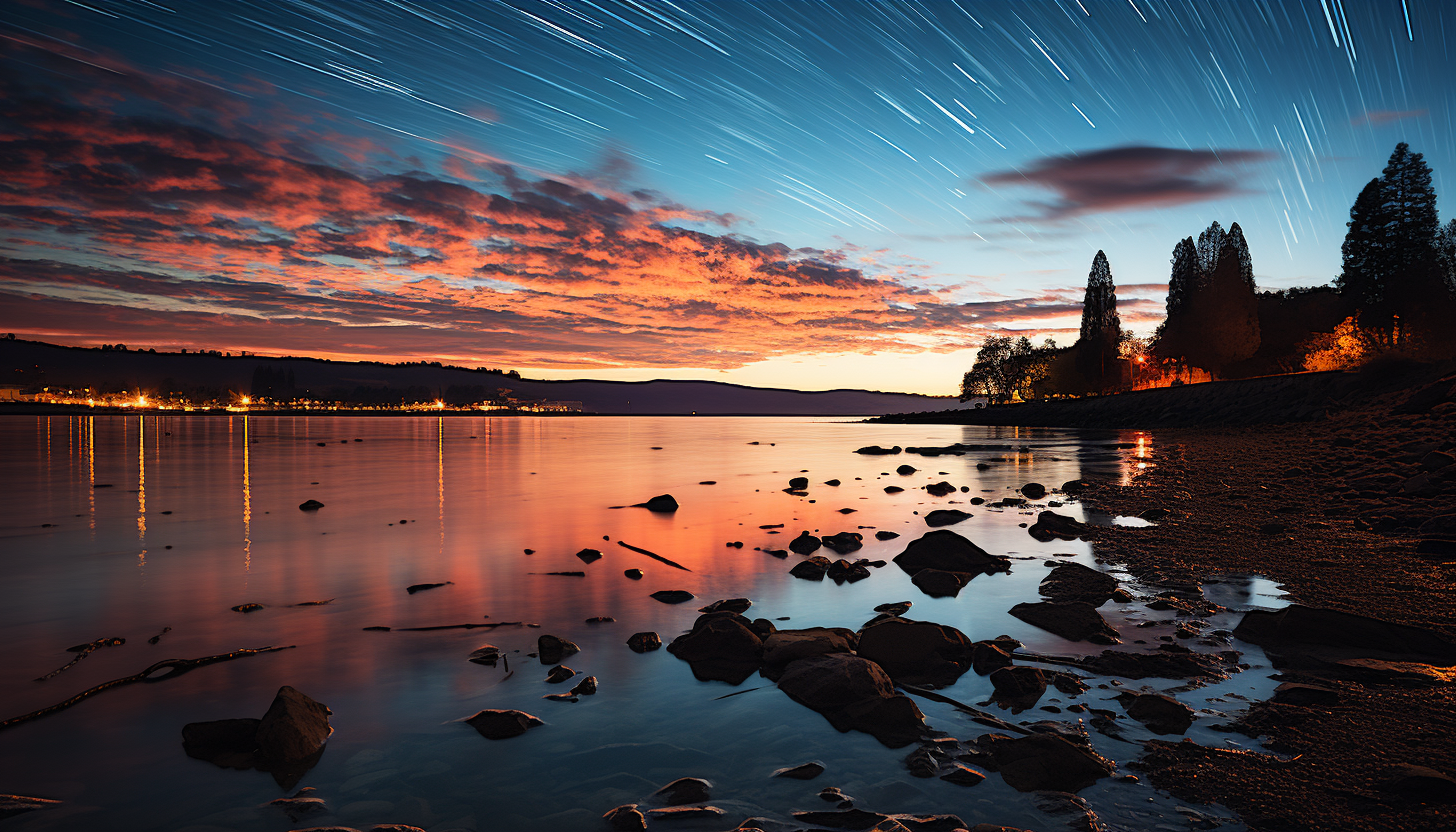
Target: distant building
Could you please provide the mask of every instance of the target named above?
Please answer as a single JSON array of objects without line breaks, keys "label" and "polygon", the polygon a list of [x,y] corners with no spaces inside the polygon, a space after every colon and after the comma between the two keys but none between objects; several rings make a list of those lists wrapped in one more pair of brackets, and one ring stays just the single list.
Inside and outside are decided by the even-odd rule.
[{"label": "distant building", "polygon": [[24,393],[25,385],[13,384],[0,384],[0,401],[27,401],[31,398]]}]

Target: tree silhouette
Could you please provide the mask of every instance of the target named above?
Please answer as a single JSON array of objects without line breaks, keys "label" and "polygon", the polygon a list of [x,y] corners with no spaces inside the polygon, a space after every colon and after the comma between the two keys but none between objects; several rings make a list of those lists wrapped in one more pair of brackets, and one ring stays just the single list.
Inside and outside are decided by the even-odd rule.
[{"label": "tree silhouette", "polygon": [[1205,278],[1213,273],[1223,249],[1227,234],[1217,221],[1213,221],[1206,230],[1199,235],[1197,246],[1198,261],[1200,272]]},{"label": "tree silhouette", "polygon": [[1049,338],[1042,348],[1035,348],[1026,337],[1019,337],[987,335],[980,347],[973,368],[963,376],[960,397],[962,401],[983,395],[993,403],[1009,401],[1018,392],[1025,398],[1030,396],[1031,385],[1045,377],[1048,360],[1057,347]]},{"label": "tree silhouette", "polygon": [[1385,224],[1381,198],[1381,180],[1375,177],[1362,189],[1351,208],[1346,237],[1342,245],[1342,271],[1335,281],[1335,287],[1358,307],[1373,308],[1383,300],[1383,281],[1379,269],[1382,228]]},{"label": "tree silhouette", "polygon": [[1448,294],[1456,296],[1456,219],[1452,219],[1446,224],[1439,227],[1435,239],[1435,258],[1439,272],[1444,279]]},{"label": "tree silhouette", "polygon": [[1166,313],[1169,318],[1184,311],[1187,299],[1199,281],[1198,254],[1192,237],[1186,237],[1175,246],[1172,256],[1172,270],[1169,283],[1169,290],[1166,303]]},{"label": "tree silhouette", "polygon": [[1240,277],[1250,290],[1257,292],[1257,288],[1253,271],[1252,260],[1244,234],[1239,224],[1234,221],[1229,230],[1226,242],[1233,247],[1237,256]]},{"label": "tree silhouette", "polygon": [[1220,376],[1230,366],[1253,356],[1260,343],[1257,301],[1254,291],[1241,276],[1238,252],[1227,240],[1207,281],[1190,297],[1186,319],[1188,324],[1183,343],[1183,355],[1190,364]]},{"label": "tree silhouette", "polygon": [[1397,146],[1382,174],[1381,198],[1385,225],[1382,235],[1385,243],[1381,258],[1387,280],[1412,273],[1427,266],[1432,255],[1438,223],[1435,194],[1431,184],[1431,170],[1420,153],[1410,153],[1408,143],[1401,142]]},{"label": "tree silhouette", "polygon": [[1101,389],[1116,381],[1118,374],[1118,344],[1121,337],[1120,319],[1116,306],[1117,302],[1115,287],[1105,252],[1099,250],[1095,256],[1090,270],[1084,297],[1080,336],[1075,346],[1077,369],[1092,389]]}]

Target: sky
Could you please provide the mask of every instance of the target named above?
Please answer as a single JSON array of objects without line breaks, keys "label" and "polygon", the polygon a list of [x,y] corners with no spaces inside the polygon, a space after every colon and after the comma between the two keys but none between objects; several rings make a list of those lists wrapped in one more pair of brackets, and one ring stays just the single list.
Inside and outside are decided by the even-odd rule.
[{"label": "sky", "polygon": [[48,341],[497,367],[539,378],[695,378],[810,390],[846,387],[952,395],[987,334],[1075,341],[1086,276],[1097,250],[1108,254],[1124,326],[1145,336],[1161,321],[1172,247],[1215,221],[1244,228],[1262,290],[1327,284],[1335,277],[1350,203],[1402,140],[1429,162],[1443,222],[1456,215],[1453,96],[1456,6],[1440,0],[1122,0],[831,2],[564,0],[431,3],[393,0],[10,2],[0,13],[0,332]]}]

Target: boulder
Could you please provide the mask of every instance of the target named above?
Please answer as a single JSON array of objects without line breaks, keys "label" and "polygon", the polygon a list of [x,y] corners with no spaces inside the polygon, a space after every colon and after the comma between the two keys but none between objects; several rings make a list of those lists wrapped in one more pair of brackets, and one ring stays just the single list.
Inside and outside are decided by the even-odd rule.
[{"label": "boulder", "polygon": [[807,478],[802,476],[791,478],[788,482],[788,488],[791,490],[803,490],[807,489],[809,482]]},{"label": "boulder", "polygon": [[635,504],[632,507],[642,507],[654,512],[665,513],[675,512],[679,507],[677,501],[669,494],[662,494],[654,497],[643,503]]},{"label": "boulder", "polygon": [[931,597],[954,597],[975,576],[964,572],[953,572],[936,569],[923,569],[912,576],[912,583],[927,595]]},{"label": "boulder", "polygon": [[904,571],[912,576],[923,569],[931,568],[951,572],[962,572],[972,574],[1010,571],[1010,558],[989,554],[966,538],[950,530],[938,530],[929,532],[907,545],[906,549],[892,560]]},{"label": "boulder", "polygon": [[598,550],[589,548],[585,548],[576,553],[576,557],[584,562],[589,564],[603,557],[603,554]]},{"label": "boulder", "polygon": [[1021,792],[1049,790],[1074,793],[1113,773],[1116,764],[1088,748],[1057,735],[1041,733],[1015,738],[992,734],[982,738],[1006,783]]},{"label": "boulder", "polygon": [[692,593],[682,590],[662,590],[651,594],[651,597],[660,602],[668,604],[674,604],[683,603],[691,600],[695,597]]},{"label": "boulder", "polygon": [[1013,703],[1022,708],[1028,707],[1036,702],[1046,692],[1047,682],[1045,674],[1038,668],[1022,666],[1007,666],[995,670],[989,674],[997,699]]},{"label": "boulder", "polygon": [[1235,637],[1264,647],[1267,651],[1291,658],[1310,654],[1312,647],[1324,653],[1346,656],[1356,655],[1377,658],[1395,656],[1405,660],[1447,666],[1456,665],[1456,645],[1437,632],[1419,627],[1398,624],[1355,614],[1294,604],[1277,611],[1252,610],[1246,613],[1234,631]]},{"label": "boulder", "polygon": [[1009,612],[1012,616],[1035,626],[1072,641],[1087,641],[1097,644],[1120,644],[1120,634],[1107,623],[1092,605],[1081,601],[1065,602],[1026,602],[1015,605]]},{"label": "boulder", "polygon": [[972,644],[972,668],[979,675],[988,675],[1000,668],[1012,666],[1011,650],[1006,649],[1004,644],[993,641],[980,641]]},{"label": "boulder", "polygon": [[299,505],[299,509],[303,511],[316,511],[324,506],[324,504],[314,499],[309,499]]},{"label": "boulder", "polygon": [[559,665],[549,670],[545,681],[550,684],[557,684],[576,676],[576,671],[564,665]]},{"label": "boulder", "polygon": [[1035,482],[1030,482],[1023,485],[1020,490],[1023,496],[1032,500],[1040,500],[1046,495],[1047,489],[1043,484]]},{"label": "boulder", "polygon": [[781,777],[799,780],[808,780],[816,778],[825,771],[825,766],[817,762],[809,762],[795,766],[777,769],[772,773],[772,777]]},{"label": "boulder", "polygon": [[820,538],[811,535],[806,531],[802,531],[800,535],[793,540],[788,544],[788,548],[795,553],[802,555],[810,555],[822,545]]},{"label": "boulder", "polygon": [[891,485],[883,488],[884,493],[889,494],[899,493],[904,491],[905,489],[899,486]]},{"label": "boulder", "polygon": [[1054,539],[1067,540],[1073,540],[1085,536],[1091,530],[1087,525],[1071,517],[1048,510],[1040,512],[1036,521],[1027,531],[1035,538],[1043,543]]},{"label": "boulder", "polygon": [[876,663],[891,677],[899,683],[940,687],[951,685],[971,667],[971,642],[956,628],[931,622],[924,622],[892,617],[866,627],[860,632],[857,651],[860,656]]},{"label": "boulder", "polygon": [[942,481],[937,483],[927,485],[922,488],[933,496],[939,497],[946,496],[953,493],[957,490],[955,486],[946,481]]},{"label": "boulder", "polygon": [[328,707],[314,700],[290,686],[283,686],[259,723],[255,735],[259,757],[268,768],[293,766],[303,763],[321,752],[332,731],[328,717],[333,713]]},{"label": "boulder", "polygon": [[1145,725],[1156,734],[1184,734],[1191,725],[1193,720],[1193,712],[1190,707],[1168,695],[1152,693],[1130,693],[1121,694],[1117,697],[1129,716]]},{"label": "boulder", "polygon": [[894,691],[894,684],[884,670],[873,661],[846,653],[835,653],[793,661],[789,664],[778,681],[778,686],[791,698],[823,715],[839,731],[859,730],[872,735],[888,747],[902,747],[920,738],[926,730],[923,715],[909,698]]},{"label": "boulder", "polygon": [[579,653],[579,647],[572,642],[548,634],[538,637],[538,655],[542,664],[551,665],[558,664],[567,657]]},{"label": "boulder", "polygon": [[823,546],[840,555],[848,554],[862,548],[862,534],[848,531],[822,537],[821,542]]},{"label": "boulder", "polygon": [[854,632],[845,628],[814,627],[795,630],[782,630],[769,635],[763,642],[763,664],[773,667],[782,667],[800,659],[835,653],[853,653],[859,639]]},{"label": "boulder", "polygon": [[1094,483],[1084,480],[1070,480],[1062,484],[1059,490],[1063,493],[1070,496],[1076,496],[1095,487]]},{"label": "boulder", "polygon": [[790,574],[798,578],[817,581],[822,580],[831,562],[827,558],[820,556],[813,556],[797,564],[790,570]]},{"label": "boulder", "polygon": [[1283,682],[1276,689],[1271,699],[1274,703],[1304,707],[1325,707],[1337,704],[1341,699],[1339,690],[1330,687],[1292,682]]},{"label": "boulder", "polygon": [[913,601],[903,601],[901,602],[893,602],[881,604],[873,608],[875,612],[896,616],[904,615],[913,605]]},{"label": "boulder", "polygon": [[908,464],[902,464],[896,468],[896,473],[903,476],[911,475],[917,472],[918,469]]},{"label": "boulder", "polygon": [[692,631],[673,640],[667,649],[670,653],[689,663],[696,678],[705,681],[724,681],[737,686],[761,666],[764,642],[750,627],[745,625],[742,618],[733,614],[714,613],[702,617]]},{"label": "boulder", "polygon": [[497,740],[518,736],[530,729],[545,724],[542,720],[524,712],[516,710],[490,709],[481,711],[464,721],[488,739]]},{"label": "boulder", "polygon": [[924,515],[924,519],[927,525],[933,527],[939,527],[956,524],[973,516],[966,512],[955,509],[941,509],[931,511]]},{"label": "boulder", "polygon": [[597,692],[598,682],[596,676],[587,676],[569,691],[570,695],[574,696],[593,695]]},{"label": "boulder", "polygon": [[826,576],[837,584],[842,584],[846,582],[852,583],[871,577],[865,561],[857,561],[853,563],[841,558],[831,563],[826,571]]},{"label": "boulder", "polygon": [[628,639],[627,644],[634,652],[642,653],[658,649],[663,645],[660,636],[655,632],[647,631],[636,633]]},{"label": "boulder", "polygon": [[1042,596],[1054,601],[1081,601],[1099,607],[1113,597],[1118,587],[1117,581],[1108,574],[1078,563],[1063,563],[1054,568],[1040,584],[1038,590]]},{"label": "boulder", "polygon": [[655,801],[669,806],[678,806],[687,804],[707,802],[710,798],[710,783],[705,779],[688,777],[675,780],[660,789],[652,795]]}]

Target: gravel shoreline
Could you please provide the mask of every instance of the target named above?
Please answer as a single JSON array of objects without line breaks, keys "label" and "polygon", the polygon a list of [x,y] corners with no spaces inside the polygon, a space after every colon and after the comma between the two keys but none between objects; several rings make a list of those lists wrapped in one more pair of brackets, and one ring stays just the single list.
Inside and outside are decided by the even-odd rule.
[{"label": "gravel shoreline", "polygon": [[[1152,528],[1101,527],[1093,537],[1099,559],[1124,565],[1145,583],[1206,579],[1221,573],[1251,573],[1280,582],[1292,601],[1424,628],[1456,638],[1456,552],[1447,541],[1456,538],[1456,375],[1426,369],[1392,389],[1387,378],[1322,419],[1294,423],[1154,430],[1152,465],[1125,487],[1104,483],[1081,498],[1091,510],[1130,516],[1158,508],[1169,513]],[[1284,681],[1313,683],[1335,692],[1318,704],[1259,703],[1227,730],[1264,737],[1270,748],[1298,757],[1290,761],[1185,743],[1150,742],[1141,764],[1154,784],[1190,801],[1225,804],[1256,830],[1425,830],[1456,827],[1456,788],[1445,799],[1401,793],[1400,778],[1419,765],[1438,778],[1456,775],[1456,673],[1418,678],[1400,674],[1341,674],[1298,668],[1275,659]],[[1263,408],[1277,415],[1280,401],[1266,401]]]}]

